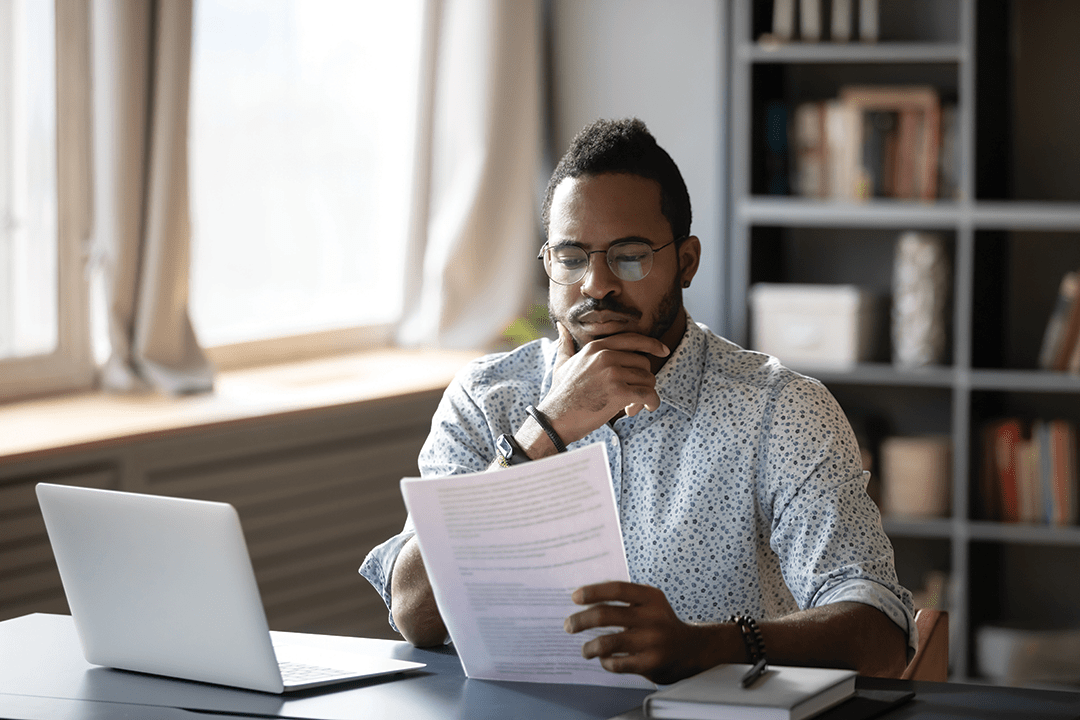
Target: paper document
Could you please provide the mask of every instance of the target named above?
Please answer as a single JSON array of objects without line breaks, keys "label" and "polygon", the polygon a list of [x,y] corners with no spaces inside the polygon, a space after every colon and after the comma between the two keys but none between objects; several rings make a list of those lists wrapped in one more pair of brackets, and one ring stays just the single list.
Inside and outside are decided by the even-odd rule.
[{"label": "paper document", "polygon": [[604,670],[596,659],[584,660],[580,648],[587,640],[614,629],[602,629],[570,635],[564,631],[564,618],[585,608],[570,601],[571,592],[581,585],[629,578],[605,447],[596,444],[548,458],[489,472],[430,479],[403,478],[402,493],[416,529],[419,545],[438,604],[468,678],[649,688],[654,685],[638,675],[613,674]]}]

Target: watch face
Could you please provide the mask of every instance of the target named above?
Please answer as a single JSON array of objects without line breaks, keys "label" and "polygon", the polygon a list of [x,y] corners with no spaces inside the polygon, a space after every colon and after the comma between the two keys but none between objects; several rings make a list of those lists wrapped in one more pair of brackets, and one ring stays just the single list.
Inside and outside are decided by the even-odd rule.
[{"label": "watch face", "polygon": [[496,443],[497,450],[507,461],[513,459],[513,447],[505,434],[498,436]]}]

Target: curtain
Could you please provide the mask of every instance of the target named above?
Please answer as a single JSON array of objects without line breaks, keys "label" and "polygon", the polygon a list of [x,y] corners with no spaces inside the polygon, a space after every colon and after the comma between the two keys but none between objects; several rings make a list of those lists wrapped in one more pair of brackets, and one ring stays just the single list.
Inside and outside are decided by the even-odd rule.
[{"label": "curtain", "polygon": [[507,2],[500,0],[429,0],[421,103],[414,198],[406,266],[405,314],[396,334],[403,346],[480,347],[492,342],[515,319],[523,315],[533,287],[539,234],[536,187],[541,147],[540,80],[541,76],[540,11],[538,0]]},{"label": "curtain", "polygon": [[94,226],[90,263],[102,276],[111,353],[101,372],[101,384],[108,390],[136,390],[150,388],[176,394],[211,390],[214,373],[197,342],[188,314],[189,260],[190,244],[187,154],[188,103],[193,9],[192,0],[94,0],[92,10],[93,82]]}]

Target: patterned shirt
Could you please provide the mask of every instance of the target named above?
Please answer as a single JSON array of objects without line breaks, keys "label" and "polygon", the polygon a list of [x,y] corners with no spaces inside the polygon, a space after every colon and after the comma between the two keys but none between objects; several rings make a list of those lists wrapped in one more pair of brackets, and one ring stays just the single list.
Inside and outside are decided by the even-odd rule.
[{"label": "patterned shirt", "polygon": [[[775,358],[743,349],[689,320],[684,338],[655,377],[661,407],[607,423],[569,448],[600,442],[606,444],[631,580],[662,588],[676,614],[685,621],[722,622],[734,613],[772,619],[800,609],[851,600],[879,608],[909,635],[909,658],[917,643],[911,595],[897,580],[891,543],[882,530],[879,512],[866,492],[867,474],[862,471],[857,443],[842,410],[821,383],[782,367]],[[486,470],[496,454],[495,441],[501,433],[513,433],[527,420],[526,405],[537,405],[551,388],[556,346],[544,338],[509,352],[485,356],[464,367],[444,394],[419,460],[422,475],[434,477]],[[414,532],[408,520],[402,532],[371,551],[359,570],[390,604],[390,577],[397,554]]]}]

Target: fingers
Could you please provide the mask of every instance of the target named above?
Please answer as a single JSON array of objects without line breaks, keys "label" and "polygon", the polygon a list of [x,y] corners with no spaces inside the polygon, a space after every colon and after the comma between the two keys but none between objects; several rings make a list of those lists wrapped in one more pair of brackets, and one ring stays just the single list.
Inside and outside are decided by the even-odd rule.
[{"label": "fingers", "polygon": [[623,602],[629,604],[642,604],[655,598],[656,593],[663,595],[661,591],[652,586],[622,581],[612,581],[582,586],[574,591],[571,596],[573,602],[580,605],[590,605],[602,602]]},{"label": "fingers", "polygon": [[671,351],[664,343],[655,338],[636,333],[619,333],[592,342],[587,345],[600,349],[606,349],[642,353],[659,357],[668,357]]}]

